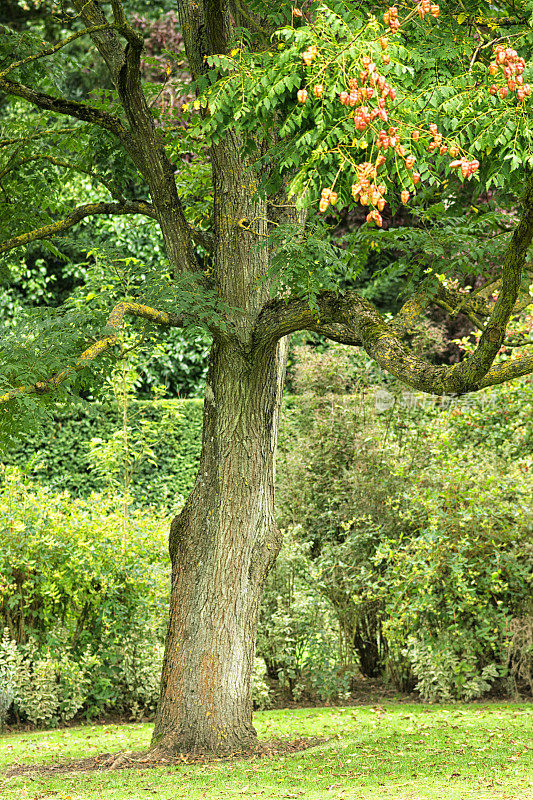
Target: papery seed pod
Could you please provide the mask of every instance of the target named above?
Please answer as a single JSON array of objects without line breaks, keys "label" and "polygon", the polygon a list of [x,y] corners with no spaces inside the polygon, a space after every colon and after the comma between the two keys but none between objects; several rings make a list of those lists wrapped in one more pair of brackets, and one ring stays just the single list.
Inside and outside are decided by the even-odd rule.
[{"label": "papery seed pod", "polygon": [[447,153],[448,149],[448,148],[446,145],[442,145],[439,149],[440,156],[441,155],[445,155]]},{"label": "papery seed pod", "polygon": [[397,91],[396,88],[392,87],[391,87],[389,91],[389,95],[392,101],[394,101],[397,95]]},{"label": "papery seed pod", "polygon": [[456,158],[459,154],[459,149],[455,146],[451,146],[449,149],[449,154],[452,158]]},{"label": "papery seed pod", "polygon": [[490,86],[488,90],[491,95],[496,95],[498,90],[498,89],[497,85],[494,84]]},{"label": "papery seed pod", "polygon": [[517,99],[520,101],[524,101],[526,96],[525,92],[522,86],[517,89]]},{"label": "papery seed pod", "polygon": [[298,102],[303,103],[305,103],[308,97],[308,93],[306,89],[302,89],[297,92],[297,96]]},{"label": "papery seed pod", "polygon": [[434,123],[430,123],[429,126],[429,131],[434,135],[438,133],[438,126]]},{"label": "papery seed pod", "polygon": [[480,163],[478,160],[474,160],[470,162],[470,169],[469,167],[470,174],[472,174],[478,170],[480,165]]},{"label": "papery seed pod", "polygon": [[357,90],[358,87],[357,80],[356,78],[350,78],[349,81],[349,85],[350,89]]},{"label": "papery seed pod", "polygon": [[381,36],[379,40],[380,44],[382,50],[386,50],[388,46],[389,42],[389,39],[385,36]]},{"label": "papery seed pod", "polygon": [[410,196],[410,192],[407,190],[403,190],[400,194],[401,201],[404,205],[408,203]]},{"label": "papery seed pod", "polygon": [[499,88],[498,93],[498,94],[501,99],[505,99],[507,97],[508,93],[508,88],[507,86],[503,86]]},{"label": "papery seed pod", "polygon": [[398,156],[403,157],[405,156],[405,149],[403,145],[401,144],[397,144],[396,148],[396,152]]},{"label": "papery seed pod", "polygon": [[369,201],[369,196],[367,192],[363,192],[360,196],[360,201],[361,205],[365,206],[368,205]]},{"label": "papery seed pod", "polygon": [[450,168],[460,168],[463,162],[462,160],[455,160],[449,163]]},{"label": "papery seed pod", "polygon": [[416,184],[420,181],[421,175],[419,172],[413,172],[412,177],[413,183]]},{"label": "papery seed pod", "polygon": [[382,197],[378,200],[377,205],[377,207],[379,211],[383,211],[383,210],[385,206],[386,202]]},{"label": "papery seed pod", "polygon": [[492,76],[496,75],[498,71],[498,65],[494,63],[491,63],[489,67],[489,71]]},{"label": "papery seed pod", "polygon": [[386,161],[386,157],[382,155],[380,155],[376,160],[376,167],[379,167],[383,165]]},{"label": "papery seed pod", "polygon": [[406,168],[410,170],[414,167],[415,161],[415,156],[413,155],[409,155],[406,159]]},{"label": "papery seed pod", "polygon": [[331,194],[331,189],[327,187],[326,187],[322,189],[321,193],[321,197],[328,200]]},{"label": "papery seed pod", "polygon": [[417,142],[420,138],[420,133],[418,130],[414,130],[416,131],[413,131],[412,136],[413,141]]},{"label": "papery seed pod", "polygon": [[382,57],[382,62],[386,65],[390,64],[391,60],[391,56],[387,53],[384,53]]},{"label": "papery seed pod", "polygon": [[348,101],[349,96],[348,92],[344,91],[342,91],[339,97],[341,104],[346,105]]},{"label": "papery seed pod", "polygon": [[330,194],[329,199],[329,201],[331,205],[335,205],[337,201],[338,197],[337,193],[332,191]]},{"label": "papery seed pod", "polygon": [[388,114],[386,110],[387,109],[382,108],[384,109],[380,109],[378,115],[380,119],[384,122],[387,122],[388,120]]},{"label": "papery seed pod", "polygon": [[318,84],[313,87],[313,93],[316,98],[321,98],[323,94],[323,86],[320,84]]},{"label": "papery seed pod", "polygon": [[326,211],[329,206],[329,201],[323,198],[322,198],[319,203],[319,211],[323,213],[324,212]]}]

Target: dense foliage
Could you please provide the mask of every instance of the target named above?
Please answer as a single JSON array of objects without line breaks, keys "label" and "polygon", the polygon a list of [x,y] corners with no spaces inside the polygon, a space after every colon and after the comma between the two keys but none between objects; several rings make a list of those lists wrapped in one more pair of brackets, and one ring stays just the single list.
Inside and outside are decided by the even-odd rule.
[{"label": "dense foliage", "polygon": [[[393,681],[400,690],[416,688],[424,698],[438,701],[479,697],[494,687],[523,693],[533,687],[531,641],[531,421],[532,383],[525,380],[447,404],[408,392],[390,381],[376,391],[367,385],[379,378],[349,348],[295,348],[291,370],[292,394],[286,397],[278,466],[279,518],[286,542],[266,586],[256,650],[267,666],[269,681],[285,697],[326,701],[348,698],[355,674]],[[134,436],[137,410],[147,423],[176,402],[128,403],[130,458],[125,454],[117,410],[89,418],[87,440],[97,437],[111,446],[100,462],[103,494],[87,497],[88,467],[70,456],[67,473],[76,497],[34,484],[11,467],[4,468],[0,505],[5,545],[2,552],[1,623],[6,631],[0,650],[0,710],[14,706],[19,716],[37,724],[54,724],[82,712],[90,717],[114,710],[139,716],[153,712],[161,663],[168,575],[165,513],[124,504],[124,481],[118,478],[146,445]],[[199,402],[183,401],[160,428],[165,437],[188,431],[197,416],[196,433],[176,440],[176,466],[192,476],[199,449]],[[254,700],[261,707],[271,700],[260,659],[254,672]],[[147,478],[157,472],[133,473],[130,501],[149,496]],[[47,461],[32,472],[48,483]],[[167,479],[174,467],[165,465]]]}]

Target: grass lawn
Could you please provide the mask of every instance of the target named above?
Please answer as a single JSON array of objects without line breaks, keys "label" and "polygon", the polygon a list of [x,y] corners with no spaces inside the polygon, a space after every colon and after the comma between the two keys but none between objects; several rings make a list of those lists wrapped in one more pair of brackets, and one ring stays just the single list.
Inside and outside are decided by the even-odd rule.
[{"label": "grass lawn", "polygon": [[[55,775],[29,774],[10,778],[0,774],[0,799],[5,800],[112,800],[119,799],[198,800],[202,798],[293,798],[337,800],[456,800],[533,800],[533,705],[518,703],[430,706],[391,703],[373,707],[327,708],[267,711],[256,714],[255,723],[260,740],[322,736],[329,738],[325,744],[291,755],[134,770],[83,772]],[[74,728],[28,733],[10,733],[0,737],[0,771],[11,765],[23,763],[41,764],[123,750],[141,750],[148,745],[151,732],[150,724],[87,725]]]}]

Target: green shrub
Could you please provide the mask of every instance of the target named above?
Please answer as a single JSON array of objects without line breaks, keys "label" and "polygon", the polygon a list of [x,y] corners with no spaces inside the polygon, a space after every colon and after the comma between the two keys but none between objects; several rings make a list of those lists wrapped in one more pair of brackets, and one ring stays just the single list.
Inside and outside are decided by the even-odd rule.
[{"label": "green shrub", "polygon": [[262,658],[256,657],[254,659],[252,673],[252,697],[254,708],[262,710],[269,707],[271,703],[271,691],[266,681],[267,671],[265,662]]},{"label": "green shrub", "polygon": [[4,629],[2,638],[0,641],[0,731],[3,731],[4,724],[8,713],[17,693],[17,680],[20,673],[23,658],[15,642],[10,638],[8,629]]},{"label": "green shrub", "polygon": [[0,524],[3,546],[0,552],[0,619],[23,656],[22,678],[17,687],[16,706],[32,723],[55,724],[74,716],[80,709],[93,716],[112,709],[136,714],[154,709],[156,703],[167,614],[170,570],[166,544],[170,520],[151,509],[131,511],[126,529],[113,501],[95,493],[88,501],[70,498],[67,493],[56,493],[30,482],[15,468],[6,468],[0,496]]},{"label": "green shrub", "polygon": [[[417,688],[426,699],[471,699],[488,691],[497,679],[510,675],[513,685],[527,686],[531,668],[531,642],[527,635],[531,581],[532,488],[531,459],[522,446],[532,423],[527,417],[533,383],[524,381],[471,398],[454,399],[421,397],[391,383],[373,393],[359,388],[350,395],[338,394],[334,351],[331,347],[326,357],[317,352],[294,368],[294,386],[305,393],[288,398],[280,437],[278,518],[289,539],[306,551],[308,579],[300,583],[300,606],[325,599],[334,613],[348,660],[353,653],[364,675],[387,674],[401,690]],[[464,432],[477,418],[495,425],[470,442]],[[513,398],[514,417],[511,423],[502,412],[507,398]],[[342,347],[338,364],[346,369],[346,352]],[[327,393],[328,382],[333,382],[334,393]]]}]

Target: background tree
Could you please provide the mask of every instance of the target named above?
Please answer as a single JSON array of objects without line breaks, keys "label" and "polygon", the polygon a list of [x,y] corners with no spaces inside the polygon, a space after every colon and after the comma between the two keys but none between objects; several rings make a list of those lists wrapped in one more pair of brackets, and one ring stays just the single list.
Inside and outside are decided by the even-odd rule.
[{"label": "background tree", "polygon": [[[273,510],[274,455],[289,334],[305,329],[362,349],[385,369],[415,389],[435,394],[463,394],[532,372],[533,355],[497,362],[509,322],[529,301],[524,266],[533,231],[533,181],[530,176],[528,65],[509,44],[517,36],[527,43],[526,13],[502,3],[496,10],[481,2],[473,18],[458,14],[452,2],[442,10],[424,0],[404,10],[384,7],[383,21],[350,3],[306,4],[303,9],[256,0],[247,6],[234,2],[177,3],[196,96],[182,125],[154,105],[162,85],[142,85],[141,64],[144,40],[118,0],[112,0],[108,14],[98,3],[73,0],[71,12],[59,12],[51,43],[43,42],[42,29],[3,29],[0,89],[11,98],[5,118],[3,188],[4,253],[67,231],[89,216],[142,216],[157,222],[167,260],[149,266],[115,257],[97,258],[83,294],[68,300],[59,314],[33,313],[26,326],[14,326],[1,345],[2,433],[7,441],[56,398],[71,399],[90,381],[101,383],[126,316],[168,328],[202,326],[212,337],[206,388],[202,453],[195,488],[171,526],[172,594],[160,699],[153,740],[155,748],[233,750],[253,744],[250,683],[259,602],[265,577],[281,545]],[[324,228],[308,207],[320,197],[319,214],[353,200],[367,217],[350,244],[357,250],[380,242],[415,252],[401,266],[410,290],[392,321],[385,319],[368,299],[350,287],[351,252],[339,252],[324,239]],[[504,231],[498,278],[471,293],[459,282],[468,258],[461,250],[484,226],[497,225],[495,211],[468,219],[450,254],[429,249],[434,230],[423,229],[427,217],[448,237],[454,221],[438,219],[438,207],[461,214],[472,197],[463,182],[481,175],[476,151],[484,153],[480,186],[524,195],[519,220]],[[455,315],[460,309],[482,331],[475,350],[459,364],[436,367],[410,345],[417,321],[432,303]],[[81,37],[89,37],[98,55],[97,86],[86,100],[73,97],[66,79]],[[419,183],[419,226],[403,240],[390,229],[388,215],[410,202]],[[77,198],[96,185],[99,193],[87,203],[49,195],[47,172],[79,177]],[[206,190],[206,164],[212,181],[213,211],[208,227],[193,226],[198,193]],[[14,175],[38,164],[34,182],[15,187]],[[147,328],[132,327],[142,343],[151,343]],[[21,122],[21,100],[34,109]],[[449,271],[435,257],[454,258]],[[173,52],[164,73],[171,77]]]}]

